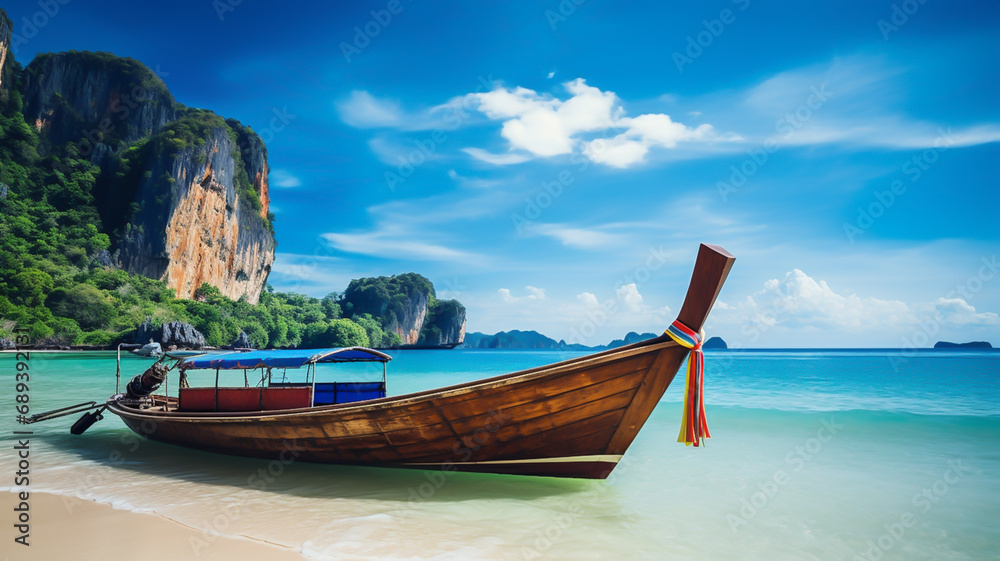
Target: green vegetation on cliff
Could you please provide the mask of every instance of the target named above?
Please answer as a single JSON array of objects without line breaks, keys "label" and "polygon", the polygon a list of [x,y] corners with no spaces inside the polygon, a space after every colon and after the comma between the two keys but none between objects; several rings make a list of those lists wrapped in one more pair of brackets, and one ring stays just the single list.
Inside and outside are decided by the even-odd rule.
[{"label": "green vegetation on cliff", "polygon": [[[208,285],[197,288],[171,281],[171,285],[189,299],[180,299],[161,282],[180,269],[194,278],[205,278],[170,253],[169,234],[175,212],[197,186],[221,188],[227,217],[237,216],[238,241],[223,247],[224,240],[197,238],[193,245],[202,251],[220,245],[219,255],[250,254],[253,247],[273,252],[273,214],[265,212],[267,149],[260,137],[241,122],[178,103],[158,76],[139,61],[102,52],[68,52],[38,55],[24,70],[9,56],[0,117],[0,211],[0,338],[16,327],[30,326],[33,341],[48,345],[103,344],[128,340],[142,323],[151,328],[175,321],[191,323],[214,346],[229,344],[244,331],[254,345],[278,347],[354,344],[387,347],[406,345],[432,346],[457,342],[464,329],[465,308],[455,301],[438,302],[431,281],[415,273],[353,281],[344,295],[332,294],[320,299],[262,291],[271,262],[258,266],[259,283],[246,293],[250,301],[233,301],[240,293],[224,282],[225,294]],[[198,203],[197,212],[186,208],[182,219],[216,220],[199,212],[206,207]],[[236,280],[248,278],[244,262],[230,272]]]},{"label": "green vegetation on cliff", "polygon": [[[266,146],[252,130],[231,119],[225,120],[209,111],[185,108],[174,101],[160,79],[139,62],[104,53],[70,53],[40,56],[31,66],[37,70],[58,55],[80,58],[83,71],[99,67],[140,88],[148,88],[161,105],[172,111],[170,120],[150,133],[122,141],[127,128],[103,131],[92,140],[86,119],[73,117],[85,109],[75,108],[57,95],[58,109],[54,114],[66,120],[52,125],[67,136],[40,134],[25,120],[25,73],[10,56],[4,69],[13,68],[0,95],[0,339],[9,338],[14,329],[25,330],[35,345],[103,345],[132,341],[139,326],[148,320],[153,327],[177,320],[190,323],[204,335],[209,346],[232,344],[242,330],[256,347],[396,346],[403,343],[397,333],[385,327],[398,325],[414,305],[400,296],[404,294],[426,294],[433,301],[434,288],[427,279],[414,274],[400,275],[388,289],[380,279],[353,281],[357,299],[331,294],[322,299],[288,293],[277,293],[267,285],[257,304],[231,299],[209,284],[201,285],[191,299],[180,299],[161,281],[123,271],[114,265],[115,244],[134,227],[133,218],[148,204],[160,209],[175,180],[156,163],[170,162],[178,152],[201,147],[220,130],[232,141],[237,204],[249,206],[258,216],[264,208],[248,171],[266,157]],[[91,163],[97,141],[118,150],[102,153],[104,170]],[[273,214],[262,218],[272,233]],[[153,187],[140,198],[138,190],[143,184]]]},{"label": "green vegetation on cliff", "polygon": [[[56,293],[55,307],[69,312],[74,300],[94,295],[77,287],[81,275],[85,276],[95,256],[110,247],[110,237],[101,231],[100,217],[94,204],[92,192],[99,170],[87,160],[73,157],[38,156],[38,136],[26,123],[21,112],[22,100],[17,88],[12,88],[5,99],[0,101],[0,319],[0,332],[10,330],[15,325],[30,327],[32,337],[39,340],[54,337],[69,341],[83,338],[81,324],[71,317],[55,315],[47,304],[51,294]],[[86,326],[94,326],[93,318],[80,318]]]}]

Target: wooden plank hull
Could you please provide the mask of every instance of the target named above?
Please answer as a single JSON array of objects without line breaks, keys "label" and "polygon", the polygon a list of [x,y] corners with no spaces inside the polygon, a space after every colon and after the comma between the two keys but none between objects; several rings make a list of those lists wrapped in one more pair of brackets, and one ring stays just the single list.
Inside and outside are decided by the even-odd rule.
[{"label": "wooden plank hull", "polygon": [[[154,440],[212,452],[279,460],[586,478],[606,478],[627,449],[670,384],[689,351],[665,335],[658,338],[575,359],[502,376],[431,391],[363,402],[300,409],[238,413],[176,411],[168,406],[142,409],[119,402],[110,403],[108,410],[120,416],[133,431]],[[700,331],[734,259],[723,249],[703,244],[679,319],[693,330]]]},{"label": "wooden plank hull", "polygon": [[297,461],[594,478],[607,477],[656,404],[635,398],[640,391],[660,388],[658,401],[689,351],[664,338],[588,357],[445,389],[368,402],[275,412],[227,413],[185,413],[156,407],[144,410],[117,403],[108,408],[136,432],[155,440],[202,450],[269,459],[293,459]]}]

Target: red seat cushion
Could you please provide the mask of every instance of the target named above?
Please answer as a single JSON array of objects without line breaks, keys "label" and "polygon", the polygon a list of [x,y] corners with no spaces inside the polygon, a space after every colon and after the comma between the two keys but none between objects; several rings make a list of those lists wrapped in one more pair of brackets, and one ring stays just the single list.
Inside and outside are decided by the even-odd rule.
[{"label": "red seat cushion", "polygon": [[209,411],[232,412],[289,409],[311,407],[311,386],[295,386],[289,387],[249,388],[243,387],[218,388],[218,406],[216,410],[216,388],[180,388],[178,410],[183,411]]}]

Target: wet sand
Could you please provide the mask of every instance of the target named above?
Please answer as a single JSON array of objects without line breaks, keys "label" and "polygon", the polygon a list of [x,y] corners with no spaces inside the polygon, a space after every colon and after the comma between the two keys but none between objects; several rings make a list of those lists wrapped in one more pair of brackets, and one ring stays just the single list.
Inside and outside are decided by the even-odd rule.
[{"label": "wet sand", "polygon": [[112,561],[141,558],[145,561],[176,561],[180,559],[196,559],[208,561],[302,561],[306,558],[292,549],[247,537],[234,538],[217,536],[176,522],[153,513],[138,513],[114,508],[110,505],[54,494],[35,492],[30,493],[29,547],[13,541],[21,534],[15,526],[17,513],[13,510],[20,502],[13,492],[0,493],[3,497],[0,512],[5,513],[2,551],[12,559],[31,561],[95,560]]}]

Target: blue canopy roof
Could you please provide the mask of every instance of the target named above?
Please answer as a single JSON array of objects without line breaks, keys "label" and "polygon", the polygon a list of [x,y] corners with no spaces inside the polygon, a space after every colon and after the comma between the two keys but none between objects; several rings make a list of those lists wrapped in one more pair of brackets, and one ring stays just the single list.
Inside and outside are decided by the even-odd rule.
[{"label": "blue canopy roof", "polygon": [[392,359],[389,355],[375,350],[361,347],[341,348],[284,350],[266,350],[246,352],[237,352],[202,356],[185,360],[180,365],[181,370],[204,369],[250,369],[266,367],[277,368],[297,368],[314,363],[359,362],[370,361],[387,362]]}]

